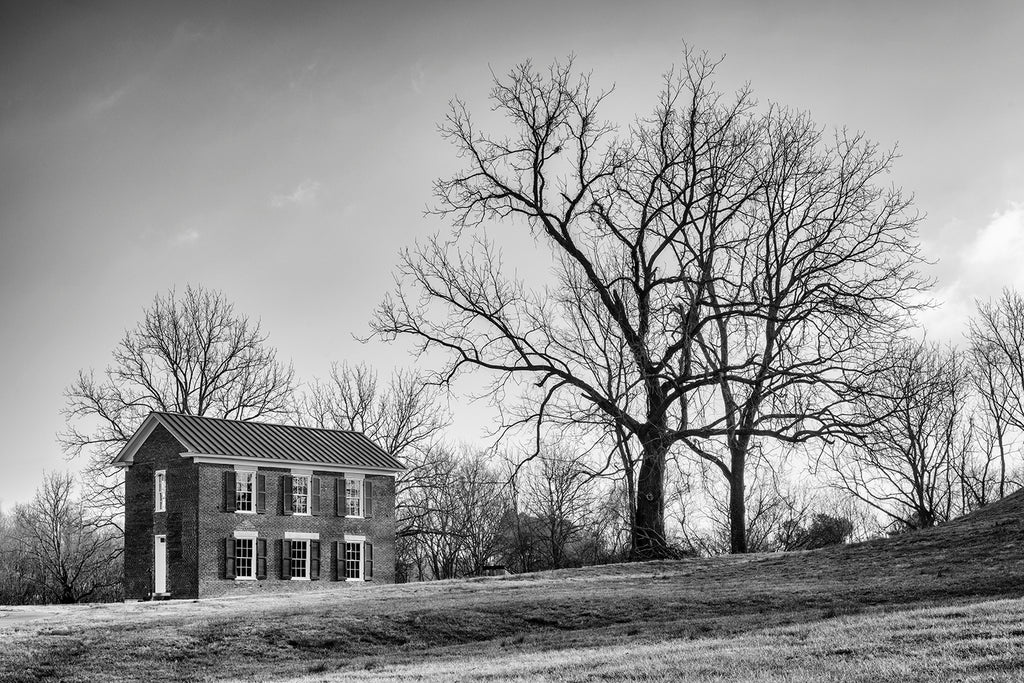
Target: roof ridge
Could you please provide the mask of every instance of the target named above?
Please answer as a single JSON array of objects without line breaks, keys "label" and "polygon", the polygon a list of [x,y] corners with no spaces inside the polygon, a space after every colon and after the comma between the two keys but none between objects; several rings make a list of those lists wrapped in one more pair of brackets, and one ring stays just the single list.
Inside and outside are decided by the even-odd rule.
[{"label": "roof ridge", "polygon": [[315,431],[354,434],[365,437],[372,442],[373,440],[362,431],[351,429],[335,429],[331,428],[257,421],[253,420],[235,419],[230,418],[188,414],[169,411],[158,411],[154,410],[152,413],[182,417],[225,422],[262,425],[276,427],[285,427],[289,428]]}]

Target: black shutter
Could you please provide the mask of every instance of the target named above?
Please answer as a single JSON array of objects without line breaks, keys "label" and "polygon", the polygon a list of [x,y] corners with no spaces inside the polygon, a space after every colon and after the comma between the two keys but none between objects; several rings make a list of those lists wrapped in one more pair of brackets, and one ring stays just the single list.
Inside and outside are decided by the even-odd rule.
[{"label": "black shutter", "polygon": [[372,518],[373,504],[372,506],[373,496],[371,480],[366,479],[363,484],[364,490],[364,507],[363,516],[366,518]]},{"label": "black shutter", "polygon": [[278,545],[280,561],[280,578],[284,580],[290,580],[291,576],[290,569],[291,541],[282,539],[278,541]]},{"label": "black shutter", "polygon": [[321,498],[320,477],[312,476],[310,480],[310,515],[321,515]]},{"label": "black shutter", "polygon": [[364,580],[372,580],[373,576],[373,548],[372,544],[368,542],[364,542],[363,546],[364,554]]},{"label": "black shutter", "polygon": [[345,476],[343,473],[337,481],[337,509],[336,514],[340,517],[345,517],[347,513],[346,498],[346,481]]},{"label": "black shutter", "polygon": [[320,558],[320,542],[317,540],[309,540],[310,564],[310,580],[319,580],[320,576],[320,567],[321,563]]},{"label": "black shutter", "polygon": [[224,579],[235,579],[235,538],[226,538],[224,546],[225,550],[224,573]]},{"label": "black shutter", "polygon": [[332,542],[333,547],[334,569],[334,580],[341,581],[345,578],[344,574],[343,559],[342,555],[344,549],[343,544],[336,541]]},{"label": "black shutter", "polygon": [[257,473],[256,478],[256,513],[266,513],[266,476],[262,473]]},{"label": "black shutter", "polygon": [[267,578],[267,550],[266,539],[260,538],[256,540],[256,578],[262,580]]},{"label": "black shutter", "polygon": [[293,514],[292,509],[292,489],[293,479],[291,475],[286,475],[281,478],[282,484],[282,514],[287,515]]},{"label": "black shutter", "polygon": [[234,470],[226,470],[224,476],[223,507],[225,512],[233,512],[236,508],[236,475]]}]

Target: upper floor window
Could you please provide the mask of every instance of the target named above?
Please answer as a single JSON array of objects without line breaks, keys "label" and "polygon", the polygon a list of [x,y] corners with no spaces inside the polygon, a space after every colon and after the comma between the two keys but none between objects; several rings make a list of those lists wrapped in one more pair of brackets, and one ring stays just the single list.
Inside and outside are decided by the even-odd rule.
[{"label": "upper floor window", "polygon": [[154,487],[155,485],[155,511],[160,512],[166,511],[166,470],[158,470],[155,473]]},{"label": "upper floor window", "polygon": [[310,514],[310,483],[311,477],[307,475],[294,475],[292,478],[292,502],[291,511],[295,514]]},{"label": "upper floor window", "polygon": [[247,471],[239,470],[235,472],[235,512],[256,512],[256,493],[257,475],[256,471]]},{"label": "upper floor window", "polygon": [[346,487],[345,494],[346,510],[345,515],[351,517],[363,517],[363,479],[346,478]]}]

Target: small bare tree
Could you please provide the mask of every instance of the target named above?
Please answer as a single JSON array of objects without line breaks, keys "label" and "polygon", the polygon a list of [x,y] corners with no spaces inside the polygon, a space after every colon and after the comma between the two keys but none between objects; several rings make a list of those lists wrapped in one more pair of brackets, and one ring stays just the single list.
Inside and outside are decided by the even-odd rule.
[{"label": "small bare tree", "polygon": [[116,561],[121,553],[121,543],[114,530],[98,527],[88,515],[82,500],[75,495],[73,478],[68,473],[52,473],[45,476],[42,484],[30,504],[17,508],[16,522],[25,555],[39,571],[27,576],[38,582],[37,589],[49,602],[72,603],[86,600],[118,585],[121,580],[121,571]]},{"label": "small bare tree", "polygon": [[299,422],[323,428],[360,431],[405,465],[396,482],[396,514],[399,536],[415,535],[423,529],[423,516],[429,511],[420,504],[425,498],[414,494],[416,490],[441,484],[433,479],[443,468],[431,468],[432,459],[443,457],[439,441],[445,428],[450,424],[450,413],[438,388],[429,384],[419,374],[401,370],[394,373],[386,385],[381,385],[376,372],[364,365],[332,364],[329,377],[325,380],[314,381],[301,399],[296,410]]},{"label": "small bare tree", "polygon": [[957,509],[959,483],[956,464],[972,446],[967,411],[970,386],[967,366],[963,353],[953,348],[943,348],[927,342],[898,342],[892,347],[890,368],[877,376],[873,392],[864,396],[858,404],[863,416],[874,418],[852,445],[832,452],[831,463],[839,487],[884,515],[898,528],[911,529],[928,528],[961,511]]},{"label": "small bare tree", "polygon": [[531,466],[520,470],[519,490],[520,514],[524,515],[545,546],[551,568],[567,567],[573,545],[581,539],[596,516],[597,498],[592,471],[580,458],[568,452],[564,446],[544,443],[540,456]]},{"label": "small bare tree", "polygon": [[86,473],[92,506],[104,512],[109,523],[121,528],[117,517],[123,509],[122,476],[110,467],[111,460],[152,410],[244,420],[290,418],[295,385],[293,368],[278,361],[276,350],[269,346],[260,324],[237,312],[223,293],[189,286],[181,296],[174,291],[156,297],[137,326],[126,332],[113,354],[113,362],[99,379],[93,371],[82,371],[66,391],[67,403],[64,410],[67,426],[59,438],[66,454],[73,457],[88,455]]},{"label": "small bare tree", "polygon": [[[972,362],[972,377],[981,407],[981,417],[977,426],[986,451],[989,455],[987,464],[994,464],[997,470],[994,495],[1000,498],[1007,494],[1009,486],[1018,487],[1019,483],[1009,481],[1010,463],[1014,437],[1024,432],[1024,298],[1014,290],[1004,289],[998,301],[976,302],[977,312],[969,321],[968,333],[970,358]],[[991,497],[979,488],[974,494],[982,505]],[[989,477],[985,477],[977,483],[983,484]]]}]

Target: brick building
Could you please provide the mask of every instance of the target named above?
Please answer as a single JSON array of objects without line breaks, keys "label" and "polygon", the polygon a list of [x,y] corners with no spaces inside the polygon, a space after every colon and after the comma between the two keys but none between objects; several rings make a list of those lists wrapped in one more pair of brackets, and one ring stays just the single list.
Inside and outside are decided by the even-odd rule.
[{"label": "brick building", "polygon": [[325,585],[317,582],[394,582],[395,476],[402,466],[361,433],[152,412],[113,461],[125,469],[125,596],[131,600],[152,597],[191,598],[275,590],[293,591]]}]

